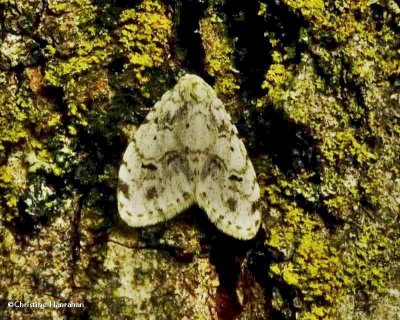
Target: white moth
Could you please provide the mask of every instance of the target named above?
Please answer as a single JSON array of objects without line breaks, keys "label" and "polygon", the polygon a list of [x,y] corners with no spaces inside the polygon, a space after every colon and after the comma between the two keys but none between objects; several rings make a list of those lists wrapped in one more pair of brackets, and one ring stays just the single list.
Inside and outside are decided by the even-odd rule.
[{"label": "white moth", "polygon": [[144,124],[140,126],[127,148],[119,171],[118,206],[120,216],[131,227],[141,227],[158,223],[170,219],[195,203],[205,211],[212,222],[224,233],[239,239],[252,239],[259,229],[261,218],[257,206],[260,194],[255,172],[244,145],[237,135],[237,131],[223,105],[216,95],[213,89],[198,76],[187,74],[180,79],[174,88],[166,92],[148,115]]}]

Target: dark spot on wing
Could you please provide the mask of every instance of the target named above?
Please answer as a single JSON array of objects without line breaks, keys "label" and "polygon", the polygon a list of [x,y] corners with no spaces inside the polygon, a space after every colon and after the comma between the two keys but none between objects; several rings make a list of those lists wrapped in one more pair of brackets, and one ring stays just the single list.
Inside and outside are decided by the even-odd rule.
[{"label": "dark spot on wing", "polygon": [[227,132],[229,128],[229,124],[224,121],[226,120],[222,120],[221,124],[219,126],[219,131],[222,132]]},{"label": "dark spot on wing", "polygon": [[176,153],[172,153],[167,156],[167,160],[166,161],[168,165],[169,165],[174,162],[180,163],[181,161],[181,156]]},{"label": "dark spot on wing", "polygon": [[255,213],[257,210],[259,206],[259,202],[257,201],[256,201],[252,203],[252,208],[251,206],[252,213],[251,213],[252,215],[255,214]]},{"label": "dark spot on wing", "polygon": [[157,195],[157,190],[154,186],[152,187],[148,188],[145,195],[146,199],[150,200],[155,198]]},{"label": "dark spot on wing", "polygon": [[214,177],[218,174],[219,174],[223,166],[222,160],[218,159],[220,158],[213,157],[209,157],[209,158],[206,163],[205,163],[201,173],[201,176],[204,180],[207,176],[211,176]]},{"label": "dark spot on wing", "polygon": [[126,211],[127,215],[131,217],[132,216],[133,216],[132,212],[128,211],[127,212]]},{"label": "dark spot on wing", "polygon": [[221,160],[217,159],[213,159],[211,167],[211,169],[217,168],[220,169],[222,168]]},{"label": "dark spot on wing", "polygon": [[190,124],[188,123],[186,123],[186,128],[189,128]]},{"label": "dark spot on wing", "polygon": [[157,140],[157,136],[155,136],[154,135],[153,140]]},{"label": "dark spot on wing", "polygon": [[166,219],[165,213],[161,208],[157,208],[157,215],[159,220],[160,218],[163,219],[159,221],[165,221]]},{"label": "dark spot on wing", "polygon": [[244,179],[236,175],[231,175],[229,178],[229,180],[238,182],[242,182],[243,180]]},{"label": "dark spot on wing", "polygon": [[126,199],[130,200],[129,187],[129,185],[125,182],[123,180],[119,179],[118,187],[119,191],[123,194]]},{"label": "dark spot on wing", "polygon": [[232,148],[231,146],[230,148],[233,153],[234,150],[233,146]]},{"label": "dark spot on wing", "polygon": [[147,164],[142,164],[142,168],[145,169],[153,171],[157,170],[157,166],[151,163]]},{"label": "dark spot on wing", "polygon": [[183,194],[183,198],[187,201],[190,197],[190,194],[188,192],[184,192]]},{"label": "dark spot on wing", "polygon": [[233,198],[229,198],[227,201],[228,208],[233,212],[236,211],[237,207],[237,200]]}]

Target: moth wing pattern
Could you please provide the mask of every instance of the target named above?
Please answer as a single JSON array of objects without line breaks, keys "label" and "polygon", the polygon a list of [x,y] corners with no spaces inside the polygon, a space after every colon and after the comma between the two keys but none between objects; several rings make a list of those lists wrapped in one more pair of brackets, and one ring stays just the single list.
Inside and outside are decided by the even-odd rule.
[{"label": "moth wing pattern", "polygon": [[245,240],[253,238],[256,234],[259,228],[261,220],[261,216],[258,208],[258,203],[260,196],[259,188],[253,166],[248,156],[244,145],[237,135],[237,128],[231,124],[229,116],[224,109],[216,108],[212,112],[214,116],[214,122],[219,127],[218,135],[204,165],[200,179],[196,187],[196,201],[207,213],[211,221],[221,230],[225,233],[234,237]]},{"label": "moth wing pattern", "polygon": [[119,171],[118,196],[118,208],[121,218],[129,225],[135,227],[141,227],[158,223],[172,218],[193,203],[192,186],[185,173],[182,169],[188,166],[185,154],[181,153],[177,146],[173,130],[158,124],[163,109],[161,105],[147,115],[145,124],[141,125],[124,153],[122,164]]},{"label": "moth wing pattern", "polygon": [[170,219],[194,203],[198,204],[207,214],[210,220],[223,232],[238,239],[252,239],[260,227],[261,215],[257,207],[260,194],[255,172],[244,145],[229,115],[211,87],[199,77],[194,75],[184,75],[174,88],[166,92],[146,118],[145,123],[140,126],[123,157],[123,162],[119,171],[118,206],[120,217],[130,226],[139,227],[150,225]]}]

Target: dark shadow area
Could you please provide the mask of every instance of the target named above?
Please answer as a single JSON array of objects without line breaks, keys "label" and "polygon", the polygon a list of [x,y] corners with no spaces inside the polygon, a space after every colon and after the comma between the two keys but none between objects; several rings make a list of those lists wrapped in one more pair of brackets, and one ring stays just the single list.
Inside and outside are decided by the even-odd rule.
[{"label": "dark shadow area", "polygon": [[265,16],[265,25],[268,33],[273,33],[281,42],[278,48],[283,55],[288,53],[286,48],[293,47],[296,53],[285,61],[293,63],[300,63],[303,52],[307,49],[307,45],[300,40],[300,31],[302,27],[306,25],[306,22],[292,11],[283,3],[279,1],[265,1],[267,4],[267,12]]},{"label": "dark shadow area", "polygon": [[[304,171],[314,172],[315,174],[311,182],[315,184],[317,188],[321,183],[320,171],[321,169],[320,157],[316,141],[309,132],[308,128],[290,121],[282,110],[277,110],[271,106],[266,106],[259,109],[253,108],[247,111],[238,122],[237,125],[241,137],[245,139],[248,150],[255,158],[258,155],[267,155],[273,164],[277,165],[289,179],[293,178],[298,174]],[[332,215],[320,201],[312,203],[300,195],[292,199],[307,212],[318,212],[328,229],[332,231],[343,223],[341,219]],[[274,180],[269,183],[275,183]]]},{"label": "dark shadow area", "polygon": [[64,98],[65,94],[63,89],[59,87],[49,86],[42,86],[40,90],[41,90],[41,94],[42,94],[54,102],[54,106],[58,109],[56,110],[59,111],[63,114],[64,119],[63,117],[61,120],[65,120],[65,110],[68,110],[67,104],[65,103]]},{"label": "dark shadow area", "polygon": [[214,235],[209,238],[210,253],[210,261],[215,267],[219,277],[219,286],[217,291],[218,295],[218,314],[221,319],[227,320],[234,319],[243,311],[237,295],[236,288],[241,271],[241,264],[248,250],[254,245],[252,241],[244,241],[232,238],[218,231]]},{"label": "dark shadow area", "polygon": [[227,15],[228,31],[230,38],[236,38],[235,47],[235,60],[237,69],[240,71],[242,81],[241,86],[242,91],[250,97],[258,97],[264,95],[265,91],[261,87],[263,81],[266,73],[272,61],[271,52],[272,47],[269,41],[269,34],[273,35],[281,41],[280,47],[276,48],[284,54],[287,47],[296,47],[295,56],[291,58],[294,61],[299,61],[302,52],[305,48],[298,42],[299,34],[303,21],[287,9],[287,7],[276,1],[268,1],[267,6],[267,11],[265,15],[259,15],[260,6],[260,2],[255,0],[245,1],[227,0],[224,9]]},{"label": "dark shadow area", "polygon": [[16,232],[13,234],[16,234],[22,236],[29,235],[33,233],[34,233],[34,231],[39,229],[38,222],[34,220],[32,216],[29,215],[26,211],[26,205],[23,200],[19,200],[17,205],[18,211],[18,217],[14,218],[11,222],[12,230]]},{"label": "dark shadow area", "polygon": [[[117,7],[126,8],[133,8],[138,5],[141,1],[139,0],[114,0],[114,2],[113,6]],[[109,0],[101,0],[99,1],[105,2],[109,2]]]},{"label": "dark shadow area", "polygon": [[318,169],[320,165],[316,142],[309,132],[309,130],[305,127],[294,123],[287,118],[283,111],[275,109],[271,106],[265,106],[259,109],[253,108],[247,111],[237,123],[238,130],[246,141],[246,145],[250,152],[254,154],[267,154],[273,162],[277,165],[288,175],[294,174],[304,170],[314,171]]},{"label": "dark shadow area", "polygon": [[242,90],[252,96],[260,96],[264,94],[261,85],[264,79],[264,76],[271,62],[270,50],[271,48],[267,38],[264,35],[266,28],[263,18],[258,15],[259,7],[259,2],[254,0],[245,1],[227,0],[225,5],[224,12],[226,12],[227,17],[228,33],[231,39],[237,38],[235,45],[235,63],[237,68],[240,72],[242,81],[241,86]]},{"label": "dark shadow area", "polygon": [[[40,230],[42,226],[47,224],[54,215],[55,212],[60,209],[59,204],[62,200],[62,191],[63,185],[61,179],[55,177],[52,181],[52,177],[44,172],[38,170],[38,172],[29,176],[29,184],[32,188],[22,195],[21,196],[17,204],[18,215],[4,224],[13,231],[13,234],[17,236],[16,240],[21,242],[22,244],[26,243],[26,236],[34,235]],[[54,193],[47,195],[43,188],[44,187],[52,187]]]},{"label": "dark shadow area", "polygon": [[92,305],[87,302],[89,301],[84,301],[84,308],[65,308],[64,317],[69,320],[87,320],[91,319],[90,311],[88,310],[91,310]]},{"label": "dark shadow area", "polygon": [[[237,285],[241,272],[247,272],[242,269],[242,264],[247,262],[247,266],[245,266],[264,290],[267,312],[271,315],[269,319],[278,320],[288,320],[295,319],[295,308],[294,304],[295,298],[300,294],[297,289],[286,284],[283,280],[277,279],[273,279],[267,274],[272,262],[283,262],[285,258],[282,253],[271,247],[265,245],[265,241],[266,235],[264,230],[260,229],[255,238],[247,241],[239,240],[224,234],[215,227],[209,220],[203,210],[194,205],[191,209],[190,222],[199,225],[201,230],[205,235],[201,242],[205,252],[209,254],[211,263],[214,265],[218,274],[220,284],[217,291],[218,295],[218,314],[221,319],[228,320],[234,320],[243,310],[237,295]],[[278,290],[282,296],[287,307],[284,314],[274,308],[272,304],[273,294],[274,289]]]},{"label": "dark shadow area", "polygon": [[[256,280],[261,286],[263,288],[266,301],[266,307],[271,320],[288,320],[295,319],[295,308],[293,304],[294,298],[299,294],[297,289],[288,285],[283,280],[271,278],[268,273],[271,263],[282,262],[285,260],[284,255],[276,249],[264,245],[264,240],[265,235],[259,235],[257,237],[257,241],[254,247],[247,253],[249,271],[254,275]],[[285,311],[285,314],[275,309],[272,303],[273,299],[273,293],[274,289],[279,291],[287,307]]]},{"label": "dark shadow area", "polygon": [[125,9],[134,8],[142,1],[138,0],[94,0],[92,3],[100,8],[106,8],[121,9]]},{"label": "dark shadow area", "polygon": [[371,9],[373,14],[372,16],[374,20],[375,24],[375,27],[377,31],[381,31],[383,27],[384,23],[383,25],[385,10],[385,9],[383,6],[378,3],[372,3],[370,6]]},{"label": "dark shadow area", "polygon": [[182,0],[178,1],[166,1],[174,8],[175,12],[174,14],[175,18],[177,41],[176,39],[175,55],[182,56],[183,68],[200,76],[208,82],[212,81],[212,80],[205,71],[204,65],[205,53],[202,44],[200,32],[199,22],[208,6],[208,1],[204,0]]},{"label": "dark shadow area", "polygon": [[118,58],[114,58],[107,67],[109,71],[113,74],[118,74],[122,72],[124,68],[124,66],[127,61],[127,59],[123,57],[116,57]]},{"label": "dark shadow area", "polygon": [[139,0],[94,0],[93,2],[99,9],[97,12],[96,21],[95,21],[97,25],[106,28],[110,30],[114,29],[117,21],[119,21],[119,17],[123,10],[134,8],[142,2]]},{"label": "dark shadow area", "polygon": [[[239,240],[224,234],[210,221],[206,213],[195,204],[168,222],[171,223],[178,218],[186,224],[191,225],[195,228],[200,228],[201,232],[204,236],[200,239],[201,255],[209,256],[210,262],[215,266],[219,279],[219,286],[217,290],[218,309],[217,311],[220,318],[225,320],[234,319],[243,311],[236,292],[236,287],[241,271],[241,264],[250,250],[255,247],[255,244],[260,238],[247,241]],[[155,249],[159,251],[163,251],[181,263],[191,263],[197,253],[191,252],[187,252],[182,248],[159,242],[167,227],[161,223],[150,227],[141,228],[140,239],[145,249]]]}]

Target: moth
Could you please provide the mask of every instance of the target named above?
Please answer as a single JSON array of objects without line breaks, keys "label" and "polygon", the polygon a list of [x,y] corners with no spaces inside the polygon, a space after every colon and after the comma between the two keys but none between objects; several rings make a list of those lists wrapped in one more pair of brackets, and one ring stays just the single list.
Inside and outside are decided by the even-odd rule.
[{"label": "moth", "polygon": [[147,116],[145,122],[139,127],[125,151],[119,171],[118,196],[118,208],[120,217],[131,227],[142,227],[155,224],[172,218],[195,203],[205,211],[211,221],[221,231],[233,237],[245,240],[253,238],[260,227],[261,215],[258,206],[260,194],[255,171],[242,141],[238,136],[238,132],[224,106],[212,88],[201,78],[195,75],[187,74],[180,78],[174,88],[166,92]]}]

